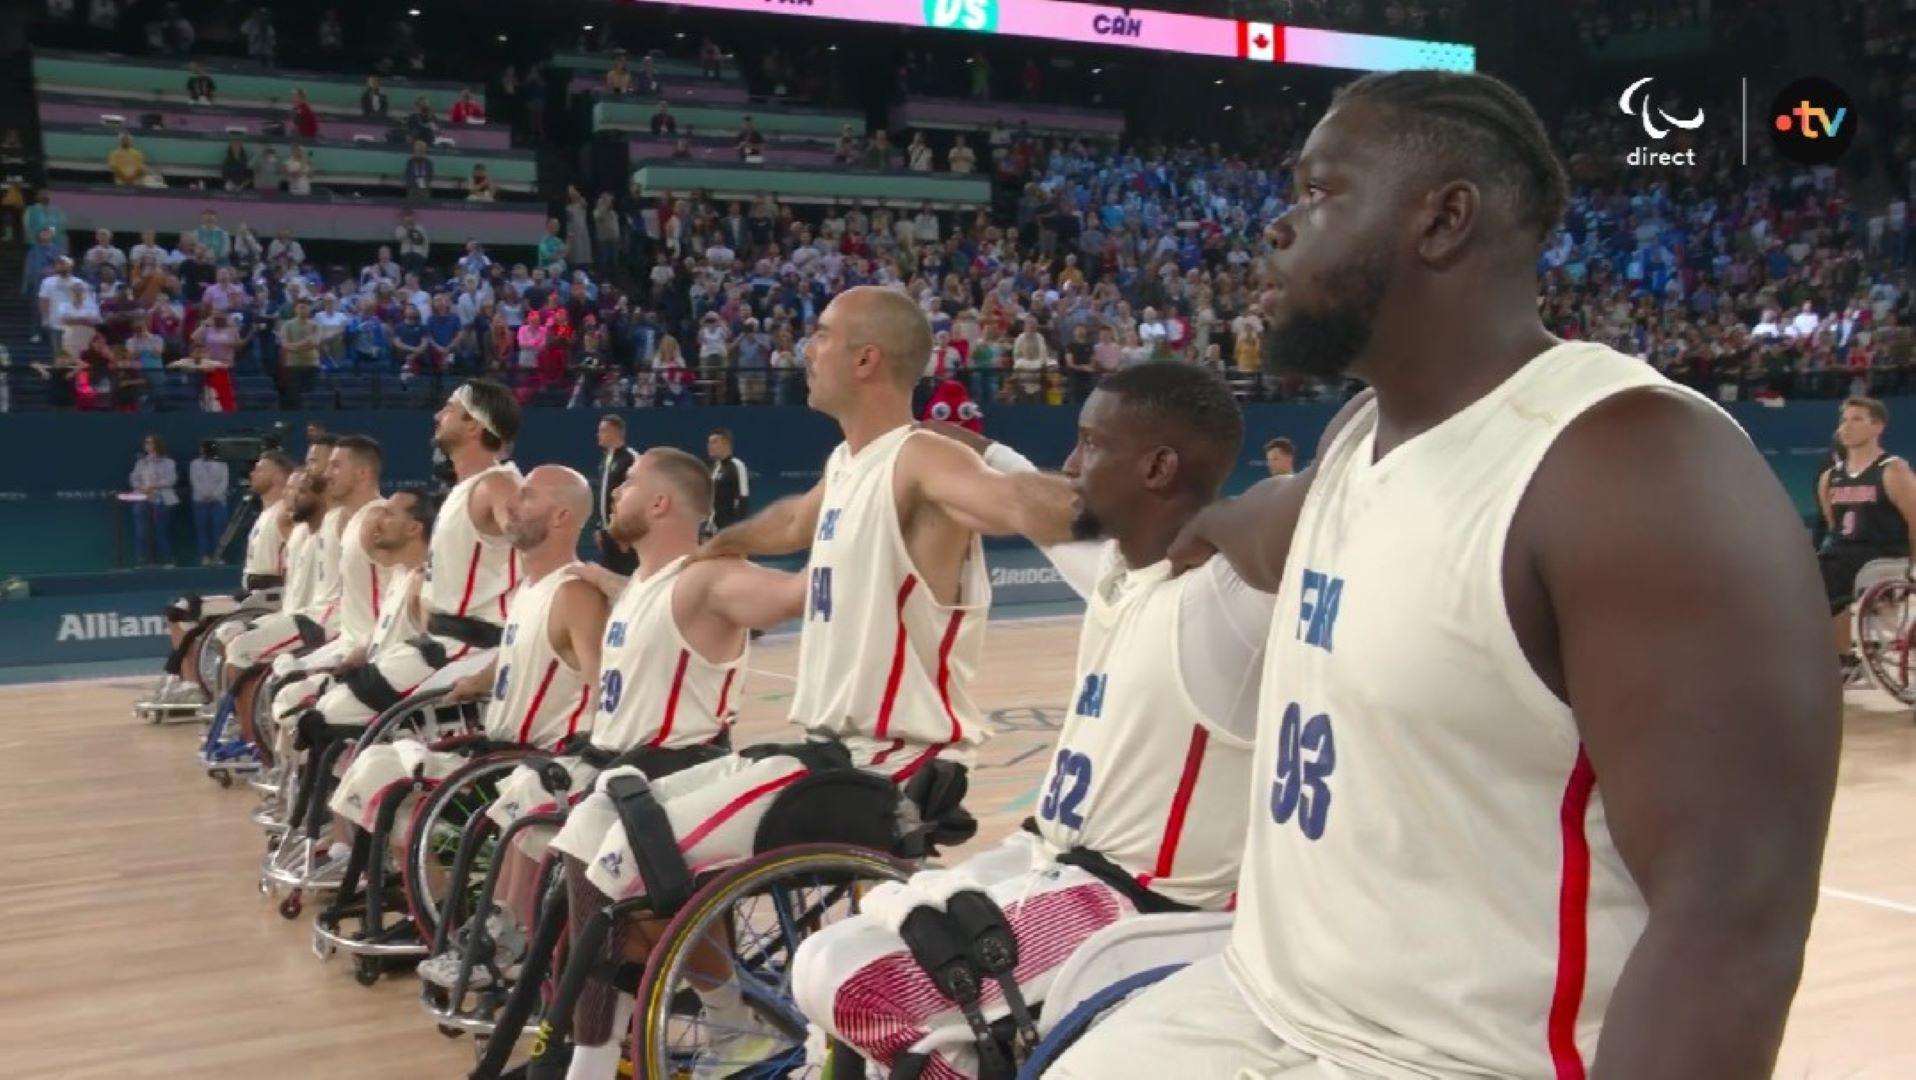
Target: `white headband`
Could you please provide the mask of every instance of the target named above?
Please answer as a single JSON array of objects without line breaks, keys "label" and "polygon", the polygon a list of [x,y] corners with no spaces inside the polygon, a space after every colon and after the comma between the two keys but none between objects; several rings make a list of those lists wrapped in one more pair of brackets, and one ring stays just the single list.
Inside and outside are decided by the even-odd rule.
[{"label": "white headband", "polygon": [[451,400],[459,405],[489,433],[503,441],[502,437],[490,415],[477,401],[470,384],[462,384],[451,394]]}]

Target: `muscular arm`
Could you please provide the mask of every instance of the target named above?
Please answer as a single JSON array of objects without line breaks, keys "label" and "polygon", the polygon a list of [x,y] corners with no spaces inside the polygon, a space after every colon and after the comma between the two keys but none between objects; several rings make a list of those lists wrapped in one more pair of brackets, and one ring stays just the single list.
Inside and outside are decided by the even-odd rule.
[{"label": "muscular arm", "polygon": [[806,596],[806,579],[804,575],[774,570],[741,560],[732,560],[705,568],[694,568],[703,585],[703,607],[737,627],[765,630],[797,617],[803,612]]},{"label": "muscular arm", "polygon": [[1648,922],[1614,989],[1593,1074],[1594,1080],[1769,1077],[1798,980],[1817,890],[1840,743],[1839,681],[1827,642],[1827,610],[1796,514],[1765,463],[1735,426],[1696,402],[1639,392],[1603,404],[1571,426],[1547,457],[1529,489],[1560,497],[1523,505],[1513,526],[1504,579],[1510,596],[1541,596],[1542,622],[1553,619],[1557,650],[1531,649],[1533,667],[1570,702],[1617,847],[1648,904]]},{"label": "muscular arm", "polygon": [[609,612],[609,603],[604,593],[590,582],[576,578],[563,584],[554,600],[552,614],[548,622],[548,637],[555,651],[561,658],[569,660],[580,672],[586,686],[595,687],[599,679],[603,637]]},{"label": "muscular arm", "polygon": [[1063,476],[1034,472],[1002,473],[985,465],[978,455],[946,438],[910,438],[900,453],[898,482],[904,490],[943,512],[964,528],[990,535],[1021,534],[1040,544],[1056,544],[1072,539],[1071,525],[1077,514],[1077,498]]},{"label": "muscular arm", "polygon": [[731,556],[775,556],[793,553],[807,548],[816,529],[823,501],[823,480],[804,494],[780,499],[752,517],[721,530],[700,548],[699,558]]},{"label": "muscular arm", "polygon": [[1913,545],[1916,545],[1916,473],[1907,462],[1898,459],[1889,463],[1884,470],[1884,487],[1889,500],[1903,517]]},{"label": "muscular arm", "polygon": [[518,481],[506,473],[495,472],[477,485],[468,504],[468,513],[473,526],[484,535],[494,536],[504,535],[507,525],[507,508],[518,487]]},{"label": "muscular arm", "polygon": [[[1273,593],[1278,589],[1294,531],[1304,500],[1315,477],[1315,463],[1292,476],[1266,478],[1238,497],[1214,503],[1198,514],[1186,527],[1170,550],[1173,561],[1186,567],[1202,562],[1213,553],[1222,554],[1245,583],[1258,590]],[[1318,458],[1371,395],[1368,390],[1347,402],[1327,427],[1318,445]]]}]

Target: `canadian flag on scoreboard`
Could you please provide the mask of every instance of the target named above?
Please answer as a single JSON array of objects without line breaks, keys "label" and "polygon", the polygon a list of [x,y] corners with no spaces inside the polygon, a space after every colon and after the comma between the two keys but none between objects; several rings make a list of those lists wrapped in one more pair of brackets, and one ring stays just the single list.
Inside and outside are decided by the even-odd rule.
[{"label": "canadian flag on scoreboard", "polygon": [[1279,46],[1278,30],[1275,24],[1238,20],[1237,53],[1240,58],[1275,62],[1280,59],[1281,50]]}]

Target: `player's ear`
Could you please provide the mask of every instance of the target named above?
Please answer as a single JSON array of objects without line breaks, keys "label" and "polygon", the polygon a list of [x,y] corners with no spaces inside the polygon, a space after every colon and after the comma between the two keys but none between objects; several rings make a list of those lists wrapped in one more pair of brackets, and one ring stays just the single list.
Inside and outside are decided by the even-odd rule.
[{"label": "player's ear", "polygon": [[1143,477],[1146,488],[1150,490],[1162,490],[1171,486],[1175,481],[1179,464],[1179,456],[1177,450],[1168,446],[1159,446],[1150,451],[1144,459],[1144,473]]},{"label": "player's ear", "polygon": [[1476,231],[1483,223],[1482,191],[1469,180],[1456,179],[1445,183],[1424,194],[1419,200],[1414,218],[1416,251],[1421,260],[1434,267],[1443,268],[1455,262],[1469,246]]}]

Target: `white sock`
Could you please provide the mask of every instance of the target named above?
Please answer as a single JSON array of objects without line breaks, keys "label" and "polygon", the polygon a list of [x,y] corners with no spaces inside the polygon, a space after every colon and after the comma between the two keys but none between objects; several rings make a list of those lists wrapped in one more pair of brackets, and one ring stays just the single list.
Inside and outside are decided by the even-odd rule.
[{"label": "white sock", "polygon": [[332,859],[342,860],[348,857],[351,851],[351,845],[340,841],[335,841],[328,847],[327,856]]},{"label": "white sock", "polygon": [[568,1080],[615,1080],[624,1048],[628,1040],[629,1030],[635,1003],[633,995],[621,993],[616,997],[613,1015],[613,1036],[607,1043],[594,1046],[575,1045],[566,1076]]}]

